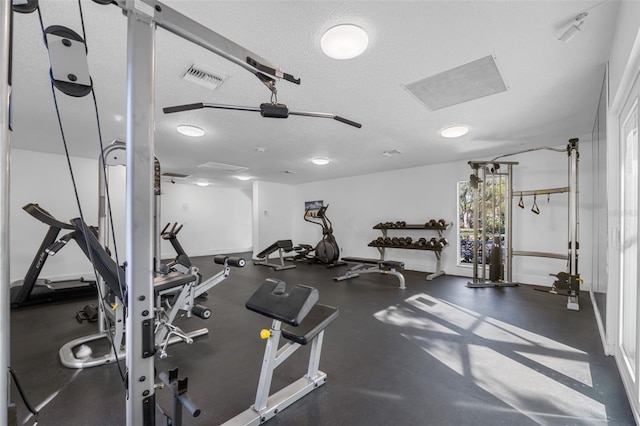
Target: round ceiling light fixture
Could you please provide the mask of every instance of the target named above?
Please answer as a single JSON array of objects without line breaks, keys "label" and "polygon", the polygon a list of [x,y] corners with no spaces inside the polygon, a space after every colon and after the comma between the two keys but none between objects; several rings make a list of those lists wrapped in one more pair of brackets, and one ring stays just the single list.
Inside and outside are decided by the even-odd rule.
[{"label": "round ceiling light fixture", "polygon": [[333,27],[327,30],[321,38],[321,47],[323,52],[328,56],[334,59],[352,59],[362,54],[366,49],[368,45],[368,35],[361,27],[350,24],[341,24]]},{"label": "round ceiling light fixture", "polygon": [[468,126],[462,125],[454,125],[443,128],[440,132],[441,136],[448,138],[455,138],[463,136],[467,134],[469,130]]},{"label": "round ceiling light fixture", "polygon": [[239,175],[235,177],[237,178],[237,179],[241,181],[247,181],[251,179],[251,177],[249,176],[243,175]]},{"label": "round ceiling light fixture", "polygon": [[205,181],[198,181],[197,180],[196,185],[203,187],[207,187],[211,184],[209,182]]},{"label": "round ceiling light fixture", "polygon": [[330,163],[330,160],[326,158],[321,157],[317,157],[312,159],[312,163],[316,165],[320,165],[321,166],[326,165]]},{"label": "round ceiling light fixture", "polygon": [[186,136],[193,137],[200,137],[205,135],[205,131],[201,128],[197,126],[184,124],[182,124],[177,126],[177,131],[182,134]]}]

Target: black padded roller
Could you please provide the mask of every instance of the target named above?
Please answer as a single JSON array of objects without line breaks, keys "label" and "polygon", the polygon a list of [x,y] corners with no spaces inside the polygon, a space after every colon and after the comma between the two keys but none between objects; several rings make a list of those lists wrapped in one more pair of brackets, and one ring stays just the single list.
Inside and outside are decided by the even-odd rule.
[{"label": "black padded roller", "polygon": [[193,104],[188,104],[163,108],[163,112],[166,114],[187,111],[196,109],[200,109],[204,108],[204,103],[191,103]]},{"label": "black padded roller", "polygon": [[357,128],[361,128],[362,126],[361,124],[347,119],[339,116],[335,116],[334,119],[341,122],[352,126]]}]

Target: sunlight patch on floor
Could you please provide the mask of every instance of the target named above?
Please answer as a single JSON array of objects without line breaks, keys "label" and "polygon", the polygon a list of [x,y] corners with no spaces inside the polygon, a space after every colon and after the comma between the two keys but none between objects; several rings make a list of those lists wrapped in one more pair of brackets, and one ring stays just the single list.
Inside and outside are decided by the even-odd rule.
[{"label": "sunlight patch on floor", "polygon": [[545,423],[551,418],[584,419],[606,421],[606,410],[604,405],[592,397],[594,393],[591,373],[586,353],[546,337],[425,294],[420,294],[406,299],[406,305],[392,306],[373,315],[380,321],[403,328],[401,334],[444,365],[520,413],[539,423]]}]

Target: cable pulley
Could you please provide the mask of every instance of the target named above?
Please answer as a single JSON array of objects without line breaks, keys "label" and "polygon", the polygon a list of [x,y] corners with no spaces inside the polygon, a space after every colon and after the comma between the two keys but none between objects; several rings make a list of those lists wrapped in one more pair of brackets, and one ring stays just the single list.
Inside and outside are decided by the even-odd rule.
[{"label": "cable pulley", "polygon": [[48,26],[44,31],[45,40],[49,53],[51,67],[50,74],[53,83],[55,87],[67,95],[75,97],[83,97],[91,93],[92,87],[92,81],[89,72],[87,57],[87,49],[84,39],[74,31],[66,27],[58,25]]}]

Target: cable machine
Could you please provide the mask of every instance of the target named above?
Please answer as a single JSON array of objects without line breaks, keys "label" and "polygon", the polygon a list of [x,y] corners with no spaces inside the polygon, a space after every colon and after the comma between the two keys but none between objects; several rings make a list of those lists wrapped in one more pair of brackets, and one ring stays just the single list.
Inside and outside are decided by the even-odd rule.
[{"label": "cable machine", "polygon": [[[512,197],[512,179],[513,167],[518,162],[500,162],[493,160],[489,161],[468,161],[473,172],[470,178],[470,184],[473,190],[473,213],[472,217],[473,229],[473,280],[467,283],[467,287],[473,288],[484,287],[495,287],[518,286],[512,280],[511,247],[512,233],[511,228],[512,214],[511,203],[507,202]],[[504,204],[504,211],[499,205]]]},{"label": "cable machine", "polygon": [[[523,152],[545,149],[561,152],[566,152],[568,159],[568,185],[564,187],[521,191],[514,191],[511,195],[511,205],[516,197],[520,200],[526,196],[534,196],[534,206],[537,195],[547,195],[561,193],[568,193],[568,208],[567,221],[568,237],[567,254],[527,251],[508,251],[508,260],[510,264],[513,256],[526,256],[559,259],[568,261],[566,270],[550,276],[556,277],[550,292],[557,295],[557,290],[566,290],[568,295],[567,308],[571,310],[579,310],[579,288],[582,281],[578,271],[578,253],[579,245],[578,236],[579,220],[578,201],[579,189],[578,185],[579,179],[579,138],[569,139],[566,150],[543,147]],[[520,154],[522,152],[508,155]]]}]

